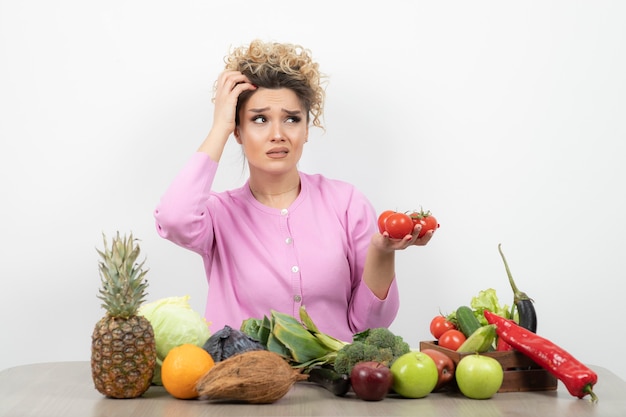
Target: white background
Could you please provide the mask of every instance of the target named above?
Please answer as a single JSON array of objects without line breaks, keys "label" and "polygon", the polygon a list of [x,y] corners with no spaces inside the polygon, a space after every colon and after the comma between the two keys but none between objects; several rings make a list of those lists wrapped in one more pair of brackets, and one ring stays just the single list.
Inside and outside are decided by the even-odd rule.
[{"label": "white background", "polygon": [[[0,369],[33,362],[89,360],[92,327],[104,313],[96,296],[99,285],[96,247],[102,247],[101,233],[132,232],[140,239],[149,270],[149,300],[190,294],[193,307],[202,313],[207,287],[200,258],[156,236],[152,211],[166,187],[207,134],[212,118],[211,90],[228,48],[257,38],[298,43],[312,50],[328,78],[325,132],[313,128],[300,169],[349,181],[367,193],[377,210],[430,208],[442,225],[429,246],[398,253],[397,265],[402,305],[392,329],[416,346],[429,338],[428,324],[433,316],[465,304],[482,289],[495,288],[504,303],[513,299],[496,246],[501,243],[519,287],[535,299],[541,333],[587,363],[604,366],[626,379],[623,345],[626,206],[623,183],[626,176],[626,3],[617,1],[456,1],[312,2],[276,1],[169,1],[0,0],[0,277]],[[239,186],[246,177],[239,148],[231,142],[222,159],[216,189]]]}]

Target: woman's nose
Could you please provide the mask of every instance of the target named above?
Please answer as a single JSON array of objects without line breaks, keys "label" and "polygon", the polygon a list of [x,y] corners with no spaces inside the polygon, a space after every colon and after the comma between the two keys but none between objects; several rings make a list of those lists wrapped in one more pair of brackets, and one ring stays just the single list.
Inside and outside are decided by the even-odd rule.
[{"label": "woman's nose", "polygon": [[285,139],[284,138],[280,124],[274,124],[272,127],[271,136],[271,140],[274,141],[282,141]]}]

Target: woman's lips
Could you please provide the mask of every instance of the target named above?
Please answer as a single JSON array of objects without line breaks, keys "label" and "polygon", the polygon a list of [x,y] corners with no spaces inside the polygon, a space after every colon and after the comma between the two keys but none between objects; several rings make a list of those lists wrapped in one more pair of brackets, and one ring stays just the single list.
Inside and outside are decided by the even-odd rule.
[{"label": "woman's lips", "polygon": [[284,158],[288,153],[289,152],[287,148],[274,148],[270,150],[265,154],[270,158],[277,159]]}]

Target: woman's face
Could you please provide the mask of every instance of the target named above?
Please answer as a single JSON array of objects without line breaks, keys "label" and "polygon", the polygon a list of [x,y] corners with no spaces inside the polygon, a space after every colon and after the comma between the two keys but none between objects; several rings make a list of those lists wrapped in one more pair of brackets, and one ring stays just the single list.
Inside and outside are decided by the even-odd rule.
[{"label": "woman's face", "polygon": [[240,109],[239,124],[235,130],[235,138],[242,146],[250,167],[251,173],[256,170],[276,174],[284,173],[297,168],[297,164],[301,157],[304,144],[308,137],[308,127],[306,110],[302,106],[296,94],[291,90],[286,88],[274,89],[258,88]]}]

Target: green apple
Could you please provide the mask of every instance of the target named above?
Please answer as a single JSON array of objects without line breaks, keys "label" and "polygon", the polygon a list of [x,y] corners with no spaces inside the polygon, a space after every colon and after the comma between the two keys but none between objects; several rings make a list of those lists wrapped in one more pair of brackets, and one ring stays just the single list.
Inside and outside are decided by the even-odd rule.
[{"label": "green apple", "polygon": [[500,388],[503,382],[504,372],[500,363],[495,359],[488,356],[478,354],[466,355],[458,362],[455,373],[455,376],[458,387],[462,394],[469,398],[476,399],[487,399],[492,397]]},{"label": "green apple", "polygon": [[432,392],[438,381],[438,370],[434,360],[428,355],[419,351],[411,351],[395,359],[390,368],[393,378],[392,390],[403,397],[410,398],[423,398]]}]

